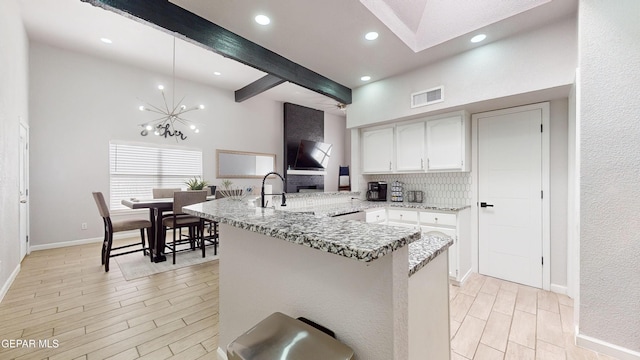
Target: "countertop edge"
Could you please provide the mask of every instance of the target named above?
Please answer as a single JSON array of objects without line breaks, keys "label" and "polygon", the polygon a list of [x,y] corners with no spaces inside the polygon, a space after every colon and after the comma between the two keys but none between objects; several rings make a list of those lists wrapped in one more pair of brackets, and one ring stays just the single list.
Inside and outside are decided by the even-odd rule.
[{"label": "countertop edge", "polygon": [[421,239],[409,244],[409,270],[408,275],[410,277],[418,271],[425,267],[427,264],[441,254],[451,246],[454,241],[451,237],[434,235],[430,234],[421,235]]}]

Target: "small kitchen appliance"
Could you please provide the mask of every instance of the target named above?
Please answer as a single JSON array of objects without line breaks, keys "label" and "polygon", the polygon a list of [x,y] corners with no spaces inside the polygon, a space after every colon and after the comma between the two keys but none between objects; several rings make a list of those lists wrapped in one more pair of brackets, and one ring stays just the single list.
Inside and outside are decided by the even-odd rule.
[{"label": "small kitchen appliance", "polygon": [[378,181],[379,182],[368,182],[368,190],[366,194],[367,201],[387,201],[387,183]]},{"label": "small kitchen appliance", "polygon": [[393,181],[391,187],[391,201],[394,202],[402,202],[404,201],[403,192],[403,183],[398,181]]},{"label": "small kitchen appliance", "polygon": [[423,201],[424,195],[423,191],[407,191],[407,201],[409,202],[422,203]]}]

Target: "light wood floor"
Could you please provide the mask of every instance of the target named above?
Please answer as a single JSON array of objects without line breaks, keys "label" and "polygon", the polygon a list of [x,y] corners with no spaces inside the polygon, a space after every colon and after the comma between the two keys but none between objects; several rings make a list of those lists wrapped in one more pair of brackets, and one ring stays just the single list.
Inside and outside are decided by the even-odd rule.
[{"label": "light wood floor", "polygon": [[573,300],[566,296],[476,274],[473,274],[462,287],[450,286],[450,311],[452,360],[534,359],[545,360],[567,359],[602,360],[609,360],[613,358],[574,346],[573,338]]},{"label": "light wood floor", "polygon": [[[209,262],[129,281],[124,280],[117,264],[113,262],[109,273],[104,273],[100,264],[100,244],[87,245],[33,252],[23,260],[21,271],[0,306],[0,340],[25,339],[58,341],[58,348],[26,348],[10,349],[0,346],[0,359],[165,359],[216,359],[218,324],[218,262]],[[517,359],[568,359],[603,360],[612,358],[573,346],[572,337],[573,302],[569,297],[475,274],[462,287],[450,286],[452,360]]]},{"label": "light wood floor", "polygon": [[218,323],[218,261],[209,262],[129,281],[124,279],[115,260],[111,259],[110,273],[105,273],[100,264],[100,244],[78,246],[33,252],[23,260],[21,271],[0,305],[0,340],[17,339],[50,340],[50,346],[54,346],[53,339],[59,342],[58,348],[26,348],[10,349],[0,346],[0,359],[133,359],[216,359]]}]

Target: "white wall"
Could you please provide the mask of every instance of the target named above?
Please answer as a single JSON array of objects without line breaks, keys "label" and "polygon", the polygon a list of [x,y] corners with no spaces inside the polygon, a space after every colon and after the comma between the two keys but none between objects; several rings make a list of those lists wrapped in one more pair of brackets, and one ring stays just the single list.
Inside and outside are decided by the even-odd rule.
[{"label": "white wall", "polygon": [[325,112],[324,115],[324,143],[333,144],[332,151],[324,181],[324,191],[338,191],[338,186],[339,166],[349,165],[348,164],[345,159],[349,159],[345,155],[346,144],[345,140],[346,118]]},{"label": "white wall", "polygon": [[17,273],[20,262],[19,217],[19,127],[21,118],[24,123],[29,123],[28,104],[28,39],[21,20],[18,4],[15,0],[2,0],[0,4],[0,203],[2,207],[0,214],[0,300],[2,299],[12,279]]},{"label": "white wall", "polygon": [[[420,114],[458,107],[477,102],[540,90],[573,84],[576,63],[577,43],[575,18],[570,18],[547,27],[485,45],[408,73],[379,81],[353,90],[353,104],[348,108],[347,128],[416,116]],[[410,109],[410,93],[435,87],[444,84],[444,102],[414,109]]]},{"label": "white wall", "polygon": [[[224,91],[200,84],[177,80],[178,98],[186,96],[185,103],[189,105],[204,104],[205,110],[190,113],[188,118],[202,123],[200,134],[190,135],[188,140],[177,143],[172,139],[159,138],[153,135],[142,137],[138,125],[148,119],[151,114],[141,112],[136,108],[145,102],[161,106],[162,100],[156,85],[165,84],[168,97],[172,90],[169,86],[171,77],[80,54],[33,43],[31,47],[30,65],[31,137],[31,233],[33,245],[102,237],[102,223],[91,195],[91,191],[102,191],[108,197],[109,188],[108,145],[110,140],[119,140],[184,146],[203,149],[204,178],[214,184],[220,183],[215,177],[216,168],[215,149],[276,153],[277,171],[282,171],[283,131],[283,104],[258,96],[241,103],[235,103],[233,91]],[[259,179],[234,180],[234,184],[261,184]],[[83,222],[88,223],[88,230],[80,230]],[[332,136],[339,136],[337,130],[332,132]],[[16,141],[17,145],[17,125],[15,125]],[[273,187],[281,187],[275,181]],[[343,156],[336,151],[337,158]]]},{"label": "white wall", "polygon": [[580,302],[579,343],[594,345],[589,338],[620,346],[635,352],[635,359],[640,358],[640,212],[639,166],[640,140],[640,46],[638,40],[640,36],[640,2],[636,0],[607,1],[603,0],[581,0],[579,9],[580,69],[579,91],[580,191]]},{"label": "white wall", "polygon": [[549,187],[550,211],[550,269],[551,291],[566,293],[568,284],[567,275],[567,240],[568,212],[567,207],[568,191],[567,187],[568,183],[568,122],[569,110],[568,99],[550,101],[550,157],[549,161],[550,179]]}]

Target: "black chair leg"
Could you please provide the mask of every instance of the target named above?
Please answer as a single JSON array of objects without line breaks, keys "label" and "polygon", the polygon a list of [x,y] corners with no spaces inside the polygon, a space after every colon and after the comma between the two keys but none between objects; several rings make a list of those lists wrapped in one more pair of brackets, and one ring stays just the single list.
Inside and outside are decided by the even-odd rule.
[{"label": "black chair leg", "polygon": [[101,255],[101,262],[104,267],[105,264],[105,258],[107,243],[108,239],[107,238],[107,233],[105,229],[105,231],[104,238],[102,246]]},{"label": "black chair leg", "polygon": [[143,249],[142,254],[143,252],[143,256],[146,256],[145,244],[145,238],[144,229],[142,228],[140,229],[141,239],[141,244]]},{"label": "black chair leg", "polygon": [[112,247],[113,235],[114,234],[110,233],[108,235],[108,241],[106,251],[104,258],[104,260],[105,272],[109,272],[109,262],[111,249]]},{"label": "black chair leg", "polygon": [[[174,225],[173,232],[173,244],[172,242],[173,263],[175,266],[176,262],[176,228]],[[174,224],[175,226],[175,223]]]},{"label": "black chair leg", "polygon": [[200,238],[200,242],[202,253],[202,257],[205,258],[205,244],[204,225],[204,221],[201,217],[199,225]]}]

